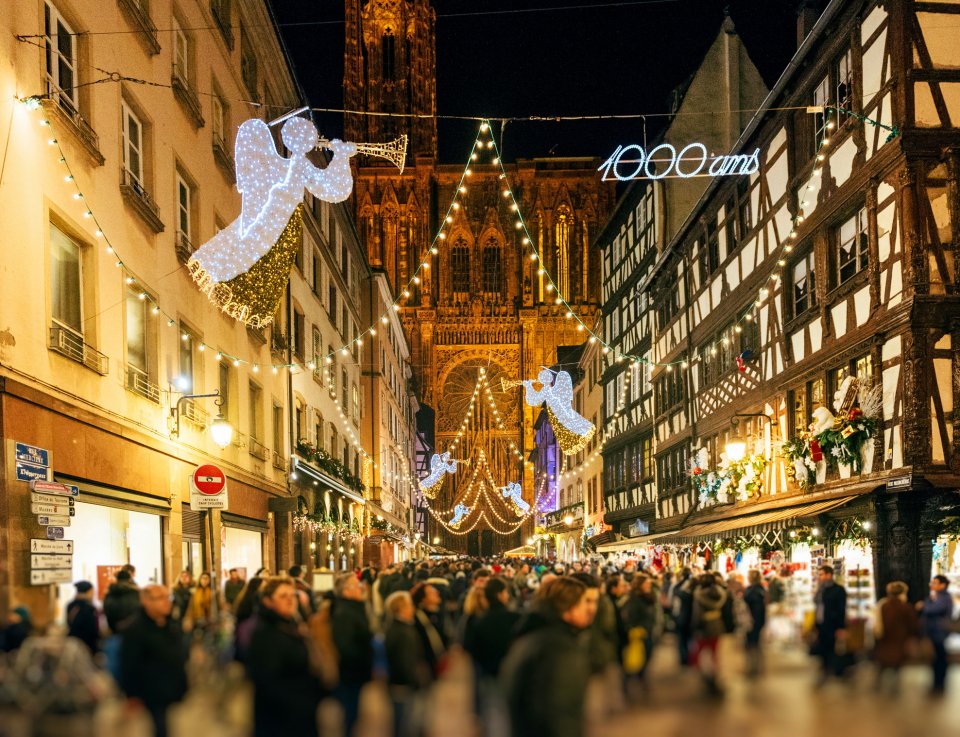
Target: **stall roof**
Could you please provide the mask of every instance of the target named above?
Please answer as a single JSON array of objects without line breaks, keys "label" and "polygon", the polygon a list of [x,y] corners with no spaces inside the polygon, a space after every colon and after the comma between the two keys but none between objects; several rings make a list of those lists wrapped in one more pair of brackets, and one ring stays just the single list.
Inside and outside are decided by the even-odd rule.
[{"label": "stall roof", "polygon": [[596,553],[601,553],[618,552],[633,549],[645,544],[660,540],[668,539],[676,535],[678,531],[650,534],[598,545],[596,548]]},{"label": "stall roof", "polygon": [[821,514],[843,505],[858,497],[849,496],[839,499],[835,498],[778,509],[711,521],[693,525],[679,530],[676,534],[678,539],[695,538],[714,535],[739,529],[759,527],[779,523],[787,523]]}]

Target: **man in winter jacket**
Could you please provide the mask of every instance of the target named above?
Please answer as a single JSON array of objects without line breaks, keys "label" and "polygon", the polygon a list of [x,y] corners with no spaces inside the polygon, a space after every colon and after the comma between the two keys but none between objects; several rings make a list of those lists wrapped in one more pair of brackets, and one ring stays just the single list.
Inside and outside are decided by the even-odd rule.
[{"label": "man in winter jacket", "polygon": [[[555,578],[534,604],[539,616],[528,616],[521,622],[519,634],[501,667],[501,681],[507,700],[513,735],[544,737],[581,737],[584,733],[584,696],[590,675],[590,666],[584,643],[577,636],[591,624],[596,613],[599,590],[568,576]],[[531,687],[535,688],[537,696],[531,697]]]},{"label": "man in winter jacket", "polygon": [[93,585],[88,581],[80,581],[75,583],[76,595],[67,607],[66,616],[68,627],[68,636],[74,637],[85,643],[93,656],[99,649],[100,630],[99,613],[93,603]]},{"label": "man in winter jacket", "polygon": [[181,629],[171,616],[172,601],[168,587],[154,584],[144,588],[140,595],[142,608],[122,629],[120,648],[120,686],[129,699],[141,702],[153,719],[156,737],[166,737],[167,708],[182,700],[187,690],[186,665],[187,653]]},{"label": "man in winter jacket", "polygon": [[681,667],[690,666],[690,644],[693,636],[692,627],[692,620],[693,598],[692,591],[694,584],[690,568],[683,568],[674,585],[672,596],[672,611],[677,639],[679,659]]},{"label": "man in winter jacket", "polygon": [[917,606],[921,613],[925,633],[933,645],[934,657],[932,664],[933,674],[932,694],[941,696],[945,691],[945,685],[948,663],[945,646],[953,609],[952,596],[948,593],[949,579],[942,575],[936,575],[930,583],[930,596],[923,602],[918,602]]},{"label": "man in winter jacket", "polygon": [[834,569],[827,564],[819,568],[819,578],[820,584],[815,595],[815,608],[816,634],[817,638],[813,652],[822,659],[822,667],[818,685],[822,685],[832,675],[842,675],[840,662],[836,654],[837,641],[843,639],[846,634],[846,607],[847,595],[845,589],[834,581]]},{"label": "man in winter jacket", "polygon": [[350,736],[359,714],[359,701],[361,688],[372,678],[373,658],[372,634],[365,605],[365,594],[363,585],[353,573],[343,573],[336,578],[334,589],[334,599],[331,605],[331,626],[333,641],[339,656],[340,682],[334,694],[344,710],[345,734]]},{"label": "man in winter jacket", "polygon": [[104,612],[109,629],[115,634],[121,631],[127,621],[137,614],[140,608],[140,591],[134,583],[130,571],[123,569],[117,573],[115,583],[110,585],[103,601]]},{"label": "man in winter jacket", "polygon": [[513,640],[512,634],[520,618],[520,614],[507,609],[510,598],[510,585],[504,578],[494,577],[488,581],[485,591],[489,609],[480,616],[472,632],[471,642],[466,643],[467,649],[474,658],[482,675],[493,678],[499,674],[499,670]]},{"label": "man in winter jacket", "polygon": [[263,585],[261,603],[247,658],[248,672],[254,687],[254,737],[317,737],[317,709],[324,694],[316,668],[312,666],[309,647],[298,619],[299,597],[293,584],[288,578],[272,578]]},{"label": "man in winter jacket", "polygon": [[762,631],[766,622],[767,592],[763,587],[761,573],[757,570],[750,570],[748,574],[748,585],[743,594],[743,601],[749,611],[751,627],[745,634],[745,645],[747,658],[748,676],[753,677],[759,676],[762,665],[762,657],[760,647]]}]

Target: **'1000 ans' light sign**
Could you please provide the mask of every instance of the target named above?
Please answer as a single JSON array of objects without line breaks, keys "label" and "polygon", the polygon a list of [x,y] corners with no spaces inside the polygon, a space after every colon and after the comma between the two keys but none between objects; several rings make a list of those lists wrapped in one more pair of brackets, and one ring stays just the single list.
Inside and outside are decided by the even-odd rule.
[{"label": "'1000 ans' light sign", "polygon": [[619,147],[597,170],[603,172],[603,180],[628,181],[644,177],[651,179],[676,178],[688,178],[704,176],[749,175],[759,171],[759,147],[751,154],[736,154],[711,156],[703,143],[693,142],[678,151],[672,144],[662,143],[656,146],[647,154],[641,145],[633,144]]}]

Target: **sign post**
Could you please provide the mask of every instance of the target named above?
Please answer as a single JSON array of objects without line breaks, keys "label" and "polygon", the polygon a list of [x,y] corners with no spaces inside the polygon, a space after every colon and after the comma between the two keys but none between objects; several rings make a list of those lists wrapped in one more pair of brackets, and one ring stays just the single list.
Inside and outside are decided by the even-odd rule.
[{"label": "sign post", "polygon": [[214,509],[227,509],[227,494],[226,475],[223,470],[211,464],[205,464],[198,467],[190,477],[191,491],[191,510],[200,511]]}]

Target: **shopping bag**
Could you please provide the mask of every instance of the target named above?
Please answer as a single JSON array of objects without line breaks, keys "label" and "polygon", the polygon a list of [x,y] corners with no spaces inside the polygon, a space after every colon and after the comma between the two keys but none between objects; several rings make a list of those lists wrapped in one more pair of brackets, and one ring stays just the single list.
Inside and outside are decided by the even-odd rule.
[{"label": "shopping bag", "polygon": [[632,627],[628,633],[628,642],[623,651],[623,666],[625,674],[632,675],[640,673],[645,666],[647,657],[645,639],[647,634],[645,628],[641,627]]}]

